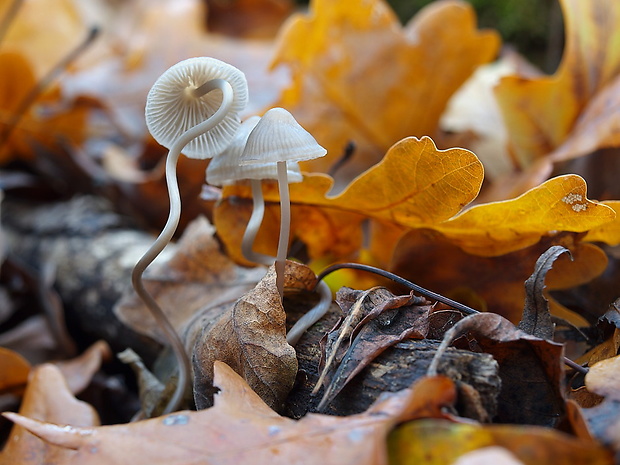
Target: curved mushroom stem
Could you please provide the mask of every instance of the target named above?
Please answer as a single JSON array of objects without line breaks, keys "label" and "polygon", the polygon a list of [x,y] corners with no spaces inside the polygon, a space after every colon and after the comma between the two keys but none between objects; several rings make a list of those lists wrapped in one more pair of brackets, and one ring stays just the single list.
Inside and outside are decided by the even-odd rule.
[{"label": "curved mushroom stem", "polygon": [[136,292],[146,305],[159,326],[162,330],[175,355],[179,364],[179,371],[177,387],[173,395],[164,409],[163,415],[179,409],[190,382],[191,365],[183,343],[175,329],[154,299],[144,287],[143,274],[146,269],[156,258],[171,240],[178,226],[181,210],[181,202],[176,172],[177,163],[182,150],[190,141],[218,125],[230,110],[233,100],[233,89],[229,83],[221,79],[214,79],[199,87],[200,91],[204,95],[213,90],[218,89],[222,91],[222,103],[219,109],[208,119],[183,133],[170,148],[166,162],[166,178],[170,203],[170,212],[166,223],[159,236],[135,266],[132,272],[132,284]]},{"label": "curved mushroom stem", "polygon": [[288,180],[287,169],[287,161],[277,161],[278,185],[279,189],[281,217],[279,239],[275,264],[276,276],[276,286],[282,300],[283,294],[285,270],[285,265],[288,249],[288,245],[290,233],[290,204]]},{"label": "curved mushroom stem", "polygon": [[253,245],[264,216],[265,206],[260,180],[250,179],[253,202],[253,208],[251,216],[248,222],[243,236],[241,248],[243,256],[248,260],[257,263],[270,266],[274,261],[274,257],[253,251]]},{"label": "curved mushroom stem", "polygon": [[293,347],[299,340],[305,331],[325,315],[332,303],[332,292],[328,285],[323,281],[319,281],[316,288],[320,295],[320,299],[318,303],[298,320],[289,331],[286,336],[287,342]]}]

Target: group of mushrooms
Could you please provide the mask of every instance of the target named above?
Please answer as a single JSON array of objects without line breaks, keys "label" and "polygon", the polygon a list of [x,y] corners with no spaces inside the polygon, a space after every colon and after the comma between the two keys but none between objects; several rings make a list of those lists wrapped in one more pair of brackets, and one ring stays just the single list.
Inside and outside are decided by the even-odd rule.
[{"label": "group of mushrooms", "polygon": [[[181,211],[181,203],[176,173],[177,162],[181,153],[191,158],[212,159],[208,166],[206,179],[209,184],[221,186],[242,181],[250,181],[253,198],[253,211],[242,240],[242,252],[249,261],[265,265],[275,264],[277,289],[282,299],[283,293],[285,260],[288,252],[290,221],[290,205],[288,183],[302,181],[298,162],[325,156],[326,152],[306,130],[301,127],[289,112],[281,108],[271,108],[262,117],[254,116],[241,123],[240,115],[248,101],[248,88],[244,73],[231,65],[211,57],[198,57],[185,60],[172,66],[159,77],[148,94],[145,113],[147,127],[156,141],[169,150],[165,172],[170,201],[170,210],[167,222],[156,240],[133,268],[132,283],[137,294],[144,302],[163,331],[179,363],[179,372],[176,390],[164,409],[164,414],[174,411],[181,405],[190,381],[191,366],[183,342],[157,303],[145,288],[143,282],[144,272],[171,240],[177,228]],[[261,182],[266,179],[276,179],[279,185],[281,216],[280,232],[276,258],[254,252],[252,246],[263,218],[264,208]],[[331,302],[331,292],[321,280],[318,287],[321,298],[320,303],[298,321],[287,335],[287,342],[294,345],[305,329],[318,320],[327,310]]]}]

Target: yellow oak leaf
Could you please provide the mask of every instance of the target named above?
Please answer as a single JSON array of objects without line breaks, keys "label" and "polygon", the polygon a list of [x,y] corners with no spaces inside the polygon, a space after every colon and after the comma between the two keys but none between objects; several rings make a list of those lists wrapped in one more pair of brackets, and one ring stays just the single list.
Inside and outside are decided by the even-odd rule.
[{"label": "yellow oak leaf", "polygon": [[497,256],[529,246],[539,241],[541,237],[559,231],[584,232],[611,223],[615,218],[615,211],[606,205],[586,199],[586,182],[578,175],[566,175],[553,178],[514,199],[478,205],[451,219],[433,227],[465,251],[472,254],[484,256]]},{"label": "yellow oak leaf", "polygon": [[578,117],[590,100],[620,74],[620,3],[603,0],[560,0],[566,26],[566,44],[564,54],[557,72],[552,76],[529,78],[518,76],[505,77],[496,88],[496,94],[508,129],[511,149],[519,165],[524,169],[561,145],[570,133]]},{"label": "yellow oak leaf", "polygon": [[407,136],[437,135],[439,119],[450,97],[478,66],[493,59],[501,42],[496,32],[476,29],[475,15],[469,3],[453,1],[437,2],[425,8],[404,27],[400,25],[396,16],[383,0],[336,2],[328,0],[315,0],[311,2],[309,14],[295,14],[283,28],[273,65],[286,65],[292,73],[292,84],[282,95],[278,105],[289,109],[306,129],[329,151],[327,157],[306,164],[311,171],[326,172],[350,141],[355,145],[353,158],[338,171],[338,178],[348,181],[378,161],[392,144]]},{"label": "yellow oak leaf", "polygon": [[620,201],[616,200],[612,201],[605,201],[601,203],[613,209],[616,213],[616,217],[614,221],[604,224],[589,231],[585,237],[584,240],[592,242],[603,242],[613,246],[620,244]]},{"label": "yellow oak leaf", "polygon": [[[306,175],[303,182],[290,185],[290,197],[293,204],[292,236],[302,239],[308,248],[308,255],[315,260],[330,253],[335,258],[341,258],[358,250],[361,244],[359,224],[367,218],[396,225],[390,231],[398,237],[404,228],[430,226],[452,217],[475,198],[479,191],[483,177],[483,166],[474,154],[464,149],[437,150],[432,140],[426,136],[421,139],[411,137],[402,140],[389,149],[383,160],[359,176],[341,193],[333,198],[327,195],[334,182],[329,176],[321,174]],[[233,257],[238,258],[239,242],[247,221],[240,221],[238,209],[233,208],[231,204],[239,205],[239,198],[252,198],[248,186],[237,185],[223,188],[224,201],[215,208],[214,221],[219,234]],[[269,250],[273,253],[279,215],[275,212],[274,221],[265,221],[255,243],[257,251]],[[276,183],[263,183],[263,194],[266,202],[277,203],[279,199]],[[305,223],[304,218],[313,218],[312,224]],[[380,242],[386,243],[383,234]],[[385,225],[381,232],[387,231]]]}]

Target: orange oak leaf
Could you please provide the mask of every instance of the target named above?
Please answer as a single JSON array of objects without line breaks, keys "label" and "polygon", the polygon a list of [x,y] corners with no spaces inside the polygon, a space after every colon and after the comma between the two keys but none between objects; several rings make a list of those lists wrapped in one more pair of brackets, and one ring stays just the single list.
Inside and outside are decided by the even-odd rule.
[{"label": "orange oak leaf", "polygon": [[383,0],[344,2],[313,0],[310,6],[310,13],[294,15],[283,28],[273,66],[286,65],[292,72],[292,84],[282,95],[278,105],[289,109],[299,121],[328,151],[328,156],[308,164],[312,171],[326,172],[341,155],[349,141],[355,144],[354,158],[339,171],[339,177],[347,181],[377,162],[392,144],[407,136],[437,135],[440,117],[450,97],[478,66],[493,59],[499,47],[499,37],[494,31],[476,30],[474,10],[466,3],[453,1],[436,2],[423,10],[402,28],[393,12]]},{"label": "orange oak leaf", "polygon": [[[389,149],[382,161],[359,176],[341,193],[333,197],[327,195],[333,184],[332,178],[322,174],[312,174],[304,176],[304,182],[290,185],[290,197],[294,206],[293,211],[292,236],[302,239],[307,246],[309,255],[313,260],[329,254],[335,258],[344,257],[343,252],[352,253],[361,246],[360,223],[369,218],[384,226],[373,232],[385,232],[385,223],[393,225],[391,230],[397,237],[406,228],[430,226],[452,217],[476,197],[482,183],[483,173],[482,165],[473,153],[463,149],[438,150],[432,140],[426,136],[421,139],[411,137],[402,140]],[[214,220],[216,227],[230,254],[236,259],[239,255],[239,244],[247,221],[240,221],[234,208],[225,205],[239,202],[238,197],[251,198],[250,190],[246,185],[226,186],[223,191],[223,202],[216,207]],[[259,233],[256,244],[257,250],[273,250],[273,234]],[[264,183],[263,190],[265,201],[275,203],[279,200],[276,183]],[[311,210],[316,221],[310,231],[305,229],[308,225],[302,220],[310,215]],[[272,228],[274,222],[267,221],[264,229]],[[358,232],[348,236],[354,227]],[[303,217],[297,215],[306,212]]]},{"label": "orange oak leaf", "polygon": [[[382,161],[357,177],[337,196],[328,195],[333,180],[325,174],[305,175],[304,182],[290,185],[291,202],[295,205],[356,214],[348,217],[349,225],[361,224],[365,217],[380,228],[369,228],[369,242],[372,248],[384,254],[383,261],[388,263],[392,258],[393,248],[408,230],[424,228],[433,229],[467,253],[484,256],[497,256],[522,249],[536,243],[541,239],[561,231],[584,232],[613,223],[615,211],[609,206],[586,199],[586,183],[580,176],[570,175],[554,178],[518,198],[507,201],[477,205],[459,214],[477,195],[483,179],[483,167],[474,154],[464,149],[437,150],[432,140],[426,136],[421,139],[411,137],[402,140],[389,149]],[[222,205],[216,207],[215,223],[230,253],[239,255],[239,238],[243,236],[244,221],[240,221],[231,207],[222,211],[223,205],[251,197],[249,187],[238,185],[224,188]],[[336,254],[325,246],[330,233],[323,233],[319,242],[323,247],[319,250],[313,242],[306,243],[310,257],[316,258],[328,252]],[[263,185],[265,201],[274,203],[279,200],[276,184]],[[273,234],[259,236],[258,244],[265,249],[264,241],[268,241],[273,248]],[[304,225],[293,220],[293,237],[301,238],[303,233],[296,232]],[[377,241],[385,243],[385,237],[393,239],[388,246],[376,247]],[[389,230],[388,236],[379,236]]]},{"label": "orange oak leaf", "polygon": [[29,362],[18,353],[6,348],[0,346],[0,392],[5,393],[20,393],[26,385],[27,380],[31,367]]},{"label": "orange oak leaf", "polygon": [[[24,396],[20,410],[20,414],[35,420],[86,427],[94,426],[99,424],[99,419],[93,407],[73,397],[59,368],[49,363],[35,367],[32,371]],[[26,429],[19,425],[14,425],[6,445],[0,454],[0,464],[5,465],[13,464],[32,465],[44,463],[63,463],[76,453],[72,450],[64,449],[45,442],[29,433]]]},{"label": "orange oak leaf", "polygon": [[110,463],[135,465],[148,464],[185,465],[189,463],[230,464],[280,464],[303,463],[342,464],[387,464],[386,435],[398,421],[427,417],[448,417],[442,408],[454,403],[456,392],[453,383],[442,377],[434,377],[380,400],[362,414],[343,417],[314,414],[308,415],[297,421],[280,416],[268,407],[231,368],[221,362],[214,362],[215,382],[220,389],[213,407],[199,412],[181,411],[165,416],[130,424],[98,427],[68,427],[36,420],[9,412],[3,415],[59,448],[70,448],[72,453],[62,464],[101,465]]},{"label": "orange oak leaf", "polygon": [[485,256],[501,255],[534,244],[552,231],[584,232],[612,223],[616,217],[613,209],[603,204],[586,199],[586,182],[578,175],[567,175],[553,178],[514,199],[489,203],[475,206],[459,215],[433,227],[469,253]]}]

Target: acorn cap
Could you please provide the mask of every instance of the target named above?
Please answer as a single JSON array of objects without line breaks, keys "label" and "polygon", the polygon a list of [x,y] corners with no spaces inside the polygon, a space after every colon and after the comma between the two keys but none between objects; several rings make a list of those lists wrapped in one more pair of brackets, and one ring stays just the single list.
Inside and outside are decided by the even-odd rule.
[{"label": "acorn cap", "polygon": [[222,152],[228,145],[238,129],[240,123],[238,113],[244,109],[248,99],[248,90],[245,75],[235,67],[219,60],[208,57],[197,57],[182,61],[174,65],[162,74],[153,85],[147,97],[145,116],[147,126],[151,134],[157,142],[169,149],[181,134],[212,116],[220,108],[222,101],[222,91],[214,90],[200,97],[195,97],[191,91],[214,79],[221,79],[228,82],[233,90],[233,102],[230,110],[221,123],[208,132],[190,141],[182,151],[188,157],[201,159],[210,158]]},{"label": "acorn cap", "polygon": [[[247,141],[249,135],[259,121],[261,117],[253,116],[243,122],[230,144],[222,153],[211,160],[207,169],[207,182],[212,185],[220,186],[232,184],[243,179],[277,179],[277,165],[273,163],[259,163],[248,165],[240,165],[239,162]],[[296,182],[301,182],[302,176],[299,167],[297,163],[287,164],[287,172],[289,183]]]},{"label": "acorn cap", "polygon": [[241,164],[268,163],[275,163],[281,161],[291,161],[296,162],[309,160],[324,156],[328,151],[319,145],[312,135],[303,128],[288,111],[282,108],[272,108],[265,113],[249,136],[241,158]]}]

